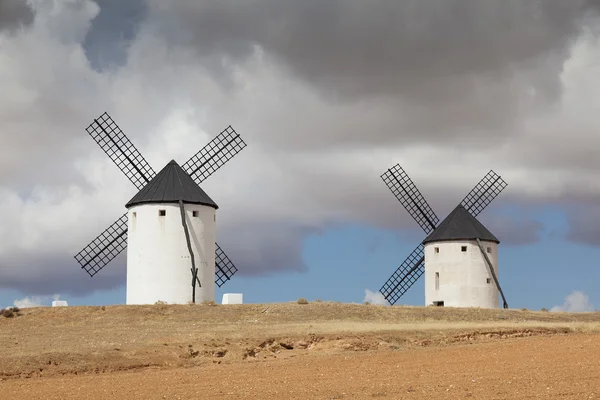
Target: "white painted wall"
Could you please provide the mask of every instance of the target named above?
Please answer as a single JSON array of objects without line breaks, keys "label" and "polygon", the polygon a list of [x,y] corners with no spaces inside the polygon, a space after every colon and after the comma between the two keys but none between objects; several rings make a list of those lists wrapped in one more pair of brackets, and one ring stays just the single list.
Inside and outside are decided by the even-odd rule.
[{"label": "white painted wall", "polygon": [[[499,302],[498,298],[499,292],[491,275],[488,267],[476,241],[456,241],[454,242],[433,242],[425,245],[425,305],[431,305],[436,301],[444,301],[444,307],[467,307],[498,308]],[[481,241],[483,247],[486,252],[489,247],[492,253],[487,253],[498,278],[498,245],[493,242]],[[436,272],[439,273],[439,289],[436,289]],[[468,247],[466,252],[461,251],[462,246]],[[439,247],[439,254],[434,250]],[[486,283],[489,277],[491,283]]]},{"label": "white painted wall", "polygon": [[[191,262],[181,218],[179,204],[142,204],[128,209],[127,285],[126,290],[126,304],[153,304],[159,300],[172,304],[185,304],[192,300],[191,269]],[[215,265],[216,213],[214,208],[195,204],[184,204],[185,213],[199,278],[202,285],[201,289],[196,283],[196,303],[215,300]],[[159,210],[166,210],[166,216],[159,216]],[[198,211],[197,217],[193,217],[193,211]]]}]

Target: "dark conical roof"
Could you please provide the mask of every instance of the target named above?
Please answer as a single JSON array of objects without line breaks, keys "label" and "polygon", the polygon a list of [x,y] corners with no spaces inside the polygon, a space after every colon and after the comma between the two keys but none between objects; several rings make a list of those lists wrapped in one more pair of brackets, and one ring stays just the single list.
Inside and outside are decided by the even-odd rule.
[{"label": "dark conical roof", "polygon": [[155,177],[132,198],[126,205],[127,208],[140,204],[163,203],[177,203],[181,199],[184,203],[201,204],[218,209],[217,205],[193,180],[174,160],[171,160]]},{"label": "dark conical roof", "polygon": [[479,239],[483,241],[488,241],[500,243],[498,239],[482,224],[474,217],[460,204],[445,218],[435,230],[424,239],[423,244],[440,241],[467,240],[472,240]]}]

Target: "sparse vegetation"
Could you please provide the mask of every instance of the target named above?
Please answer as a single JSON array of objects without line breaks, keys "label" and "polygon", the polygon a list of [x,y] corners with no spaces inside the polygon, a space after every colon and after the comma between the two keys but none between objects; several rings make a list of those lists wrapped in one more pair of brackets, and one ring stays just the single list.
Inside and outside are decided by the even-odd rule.
[{"label": "sparse vegetation", "polygon": [[366,301],[365,300],[364,305],[370,305],[372,304],[368,301]]},{"label": "sparse vegetation", "polygon": [[16,316],[20,316],[21,311],[19,307],[9,307],[4,309],[0,309],[0,316],[2,316],[6,318],[11,318]]},{"label": "sparse vegetation", "polygon": [[304,298],[300,298],[297,300],[297,304],[308,304],[309,302]]},{"label": "sparse vegetation", "polygon": [[218,304],[214,301],[204,301],[203,300],[202,305],[215,306]]},{"label": "sparse vegetation", "polygon": [[0,312],[1,315],[6,318],[11,318],[15,316],[15,313],[11,310],[13,309],[8,308],[6,309],[2,309]]},{"label": "sparse vegetation", "polygon": [[164,301],[160,300],[157,301],[153,304],[158,305],[164,305],[168,304]]},{"label": "sparse vegetation", "polygon": [[550,311],[546,308],[542,308],[541,311],[543,312],[547,312]]}]

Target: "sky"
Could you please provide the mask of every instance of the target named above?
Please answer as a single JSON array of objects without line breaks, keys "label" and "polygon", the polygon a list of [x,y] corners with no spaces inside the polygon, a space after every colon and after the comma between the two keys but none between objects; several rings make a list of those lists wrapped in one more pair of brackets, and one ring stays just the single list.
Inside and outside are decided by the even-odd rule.
[{"label": "sky", "polygon": [[[491,168],[509,184],[479,218],[500,240],[499,277],[510,307],[578,311],[600,308],[600,191],[599,122],[596,114],[600,106],[600,1],[596,0],[465,0],[389,1],[197,0],[28,0],[0,0],[0,288],[0,305],[47,304],[59,297],[75,305],[125,303],[125,260],[124,253],[91,279],[72,257],[125,211],[124,206],[136,190],[84,131],[92,120],[107,111],[157,171],[172,159],[184,162],[230,124],[249,145],[202,186],[218,204],[218,242],[240,271],[216,293],[241,292],[249,303],[291,301],[300,297],[347,302],[378,301],[377,291],[424,235],[379,177],[397,162],[406,170],[441,220]],[[399,302],[422,306],[424,299],[422,279]]]}]

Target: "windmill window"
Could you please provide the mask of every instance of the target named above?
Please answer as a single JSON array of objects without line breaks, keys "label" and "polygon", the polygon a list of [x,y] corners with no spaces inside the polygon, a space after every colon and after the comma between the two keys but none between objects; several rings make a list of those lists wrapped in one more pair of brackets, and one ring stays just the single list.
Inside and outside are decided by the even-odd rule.
[{"label": "windmill window", "polygon": [[194,217],[198,217],[198,211],[192,211],[192,216]]},{"label": "windmill window", "polygon": [[487,253],[490,253],[491,255],[492,250],[491,252],[491,247],[487,247],[486,251],[487,249]]},{"label": "windmill window", "polygon": [[439,290],[439,272],[436,272],[435,275],[435,290]]},{"label": "windmill window", "polygon": [[159,216],[166,216],[166,210],[159,210]]},{"label": "windmill window", "polygon": [[487,284],[491,284],[491,279],[489,278],[487,278],[486,281]]},{"label": "windmill window", "polygon": [[467,250],[467,246],[461,246],[461,252],[466,252]]},{"label": "windmill window", "polygon": [[137,215],[136,212],[133,212],[132,214],[133,218],[136,218]]},{"label": "windmill window", "polygon": [[439,254],[439,247],[435,247],[434,250],[435,253],[438,254]]}]

